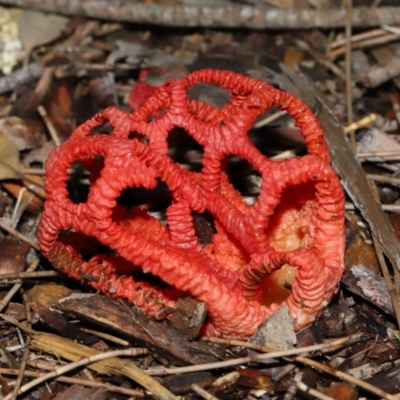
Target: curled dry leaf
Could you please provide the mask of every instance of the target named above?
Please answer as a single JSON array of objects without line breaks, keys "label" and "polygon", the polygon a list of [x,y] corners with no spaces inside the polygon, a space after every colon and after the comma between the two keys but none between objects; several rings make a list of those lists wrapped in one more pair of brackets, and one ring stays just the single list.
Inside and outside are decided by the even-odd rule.
[{"label": "curled dry leaf", "polygon": [[43,165],[44,165],[47,158],[50,153],[54,148],[55,146],[53,142],[51,141],[47,141],[39,148],[32,150],[27,154],[23,157],[22,161],[24,165],[29,166],[35,163],[39,163]]},{"label": "curled dry leaf", "polygon": [[[357,152],[362,153],[378,152],[391,151],[400,151],[400,144],[387,134],[384,132],[376,128],[373,128],[369,130],[357,144]],[[368,161],[381,162],[385,162],[385,159],[381,157],[368,157]]]},{"label": "curled dry leaf", "polygon": [[24,10],[18,19],[19,36],[26,51],[30,51],[34,48],[40,45],[46,44],[53,41],[59,37],[63,30],[68,20],[67,18],[54,14],[49,14],[38,11],[28,10]]},{"label": "curled dry leaf", "polygon": [[21,173],[19,155],[19,150],[11,140],[0,129],[0,180],[11,179],[17,179],[21,178]]},{"label": "curled dry leaf", "polygon": [[74,100],[73,93],[73,89],[72,85],[68,84],[67,82],[63,82],[54,89],[51,95],[51,99],[48,104],[47,109],[48,115],[54,126],[57,132],[61,137],[66,138],[71,134],[73,127],[74,116],[71,110]]},{"label": "curled dry leaf", "polygon": [[21,190],[24,189],[26,190],[22,193],[22,199],[21,197],[22,204],[26,204],[26,210],[32,213],[37,214],[41,211],[43,207],[43,203],[46,196],[44,188],[44,182],[42,176],[37,175],[26,174],[22,180],[3,181],[2,186],[16,198],[19,196]]},{"label": "curled dry leaf", "polygon": [[29,176],[23,176],[21,169],[20,158],[19,151],[15,144],[0,129],[0,180],[3,187],[15,197],[18,197],[19,193],[24,187],[27,189],[22,195],[22,202],[27,202],[27,210],[34,213],[38,213],[42,207],[45,194],[43,187],[44,183],[41,177],[33,175]]},{"label": "curled dry leaf", "polygon": [[20,241],[20,240],[10,236],[0,239],[0,275],[22,272],[24,269],[26,261],[26,256],[30,248],[29,244]]},{"label": "curled dry leaf", "polygon": [[14,144],[19,150],[24,150],[41,147],[45,143],[45,138],[42,127],[43,125],[37,121],[24,119],[16,116],[12,116],[0,119],[0,129]]}]

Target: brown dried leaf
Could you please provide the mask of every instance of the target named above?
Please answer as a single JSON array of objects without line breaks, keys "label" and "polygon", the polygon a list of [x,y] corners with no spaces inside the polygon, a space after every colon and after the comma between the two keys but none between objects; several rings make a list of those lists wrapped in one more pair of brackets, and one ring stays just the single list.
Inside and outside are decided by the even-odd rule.
[{"label": "brown dried leaf", "polygon": [[40,163],[44,165],[48,157],[49,153],[53,150],[55,146],[53,142],[49,141],[44,143],[44,145],[37,149],[35,149],[29,152],[23,159],[23,164],[27,166],[28,166],[35,163]]},{"label": "brown dried leaf", "polygon": [[56,396],[55,400],[67,400],[71,399],[80,400],[94,399],[101,400],[105,400],[110,398],[107,393],[107,389],[100,387],[89,388],[85,388],[79,385],[73,385],[65,390],[64,392],[60,393]]},{"label": "brown dried leaf", "polygon": [[345,382],[340,382],[328,388],[324,388],[323,393],[335,399],[348,400],[356,400],[358,397],[358,393],[356,389],[355,389],[349,384]]},{"label": "brown dried leaf", "polygon": [[[390,136],[384,132],[376,128],[371,128],[362,138],[357,144],[357,152],[362,153],[378,152],[389,151],[400,151],[400,144],[396,141]],[[385,162],[385,159],[381,157],[368,157],[368,161],[375,162]],[[400,166],[397,162],[396,164],[391,164],[393,165]]]},{"label": "brown dried leaf", "polygon": [[72,291],[64,286],[53,283],[46,283],[48,284],[36,285],[28,291],[29,300],[38,304],[44,307],[51,307],[61,299],[70,295]]},{"label": "brown dried leaf", "polygon": [[364,265],[376,274],[378,275],[382,275],[377,256],[373,246],[366,243],[362,236],[362,232],[356,223],[357,219],[354,218],[353,222],[348,222],[346,226],[346,233],[347,231],[346,240],[345,263],[346,270],[348,270],[355,265]]},{"label": "brown dried leaf", "polygon": [[295,65],[300,63],[303,59],[304,55],[304,53],[298,49],[294,47],[289,47],[286,49],[283,62],[287,67],[294,68]]},{"label": "brown dried leaf", "polygon": [[22,242],[18,239],[11,237],[7,237],[0,240],[0,274],[6,274],[22,272],[24,269],[26,256],[30,248],[29,244]]},{"label": "brown dried leaf", "polygon": [[74,126],[73,119],[73,113],[71,110],[74,101],[73,96],[73,88],[68,82],[63,82],[55,88],[51,96],[51,99],[48,105],[48,109],[47,109],[49,117],[56,129],[59,135],[64,138],[68,138],[72,131]]},{"label": "brown dried leaf", "polygon": [[43,132],[42,125],[39,121],[29,120],[24,119],[14,116],[9,117],[0,119],[0,129],[14,144],[19,150],[24,150],[33,148],[37,148],[43,145],[45,138]]},{"label": "brown dried leaf", "polygon": [[35,47],[41,45],[51,42],[59,37],[68,19],[64,17],[53,14],[47,14],[39,11],[25,10],[19,18],[19,34],[24,46],[25,50],[29,51]]},{"label": "brown dried leaf", "polygon": [[26,174],[22,180],[17,180],[3,181],[2,186],[16,198],[18,197],[20,193],[23,188],[28,189],[22,193],[22,202],[27,203],[26,210],[34,214],[38,214],[42,209],[44,200],[46,196],[44,189],[44,182],[42,177],[38,175],[32,175]]},{"label": "brown dried leaf", "polygon": [[356,265],[347,270],[342,279],[342,283],[352,292],[369,301],[377,307],[389,314],[393,314],[393,308],[390,296],[384,278],[377,275],[372,271],[363,265]]},{"label": "brown dried leaf", "polygon": [[21,171],[20,166],[19,153],[18,149],[8,137],[0,129],[0,180],[9,179],[17,179],[21,178]]}]

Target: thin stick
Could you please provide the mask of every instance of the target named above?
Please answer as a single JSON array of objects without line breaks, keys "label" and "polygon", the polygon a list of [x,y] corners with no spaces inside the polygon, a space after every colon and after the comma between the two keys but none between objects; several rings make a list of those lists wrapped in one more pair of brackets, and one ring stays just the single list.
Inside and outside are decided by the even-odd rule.
[{"label": "thin stick", "polygon": [[[15,284],[9,291],[5,297],[0,301],[0,312],[6,307],[11,299],[15,294],[20,289],[22,285],[20,284]],[[35,270],[39,264],[39,258],[31,263],[26,272],[30,272]]]},{"label": "thin stick", "polygon": [[[373,243],[380,267],[382,271],[388,291],[390,295],[393,307],[395,314],[398,327],[400,327],[400,304],[399,300],[398,295],[395,288],[387,265],[385,260],[381,246],[378,239],[377,239],[376,235],[372,234]],[[370,186],[372,190],[376,201],[379,202],[379,197],[377,189],[374,183],[371,182]],[[393,268],[395,270],[397,269]]]},{"label": "thin stick", "polygon": [[[133,363],[121,360],[117,358],[112,358],[107,363],[97,364],[88,368],[97,368],[104,373],[110,373],[110,363],[123,375],[128,377],[147,389],[157,397],[167,400],[177,400],[177,397],[160,383],[146,374],[138,367]],[[57,354],[62,353],[61,357],[69,358],[71,355],[66,347],[76,346],[71,341],[55,335],[37,332],[34,331],[24,324],[20,323],[16,319],[1,313],[0,318],[1,318],[13,324],[23,330],[32,336],[32,346],[37,346],[44,351],[50,352],[54,353],[54,345],[57,345]],[[87,354],[80,360],[89,358],[92,363],[92,356],[97,356],[96,351],[84,345],[78,344],[76,349],[78,354]],[[53,346],[49,347],[50,341]]]},{"label": "thin stick", "polygon": [[[357,34],[353,35],[351,38],[351,42],[352,44],[365,40],[373,38],[384,35],[388,32],[387,31],[379,28],[380,29],[373,29]],[[342,38],[336,40],[331,43],[330,49],[332,50],[340,47],[344,47],[346,44],[346,38]]]},{"label": "thin stick", "polygon": [[81,330],[89,334],[94,335],[98,337],[117,344],[124,346],[130,346],[129,342],[120,338],[107,334],[106,333],[90,329],[85,328],[81,328]]},{"label": "thin stick", "polygon": [[[272,358],[277,358],[306,353],[323,349],[335,349],[342,346],[351,340],[347,337],[332,341],[328,343],[319,344],[300,348],[278,351],[273,352],[266,354],[261,354],[224,361],[206,364],[202,364],[184,367],[165,368],[153,369],[148,369],[143,372],[153,376],[160,376],[172,374],[184,373],[201,371],[215,369],[260,361]],[[357,339],[361,339],[361,336],[357,335]]]},{"label": "thin stick", "polygon": [[[400,212],[400,205],[396,204],[391,204],[387,205],[385,204],[381,204],[381,207],[383,211]],[[357,209],[354,204],[350,203],[346,203],[345,205],[345,209],[348,211],[353,211]]]},{"label": "thin stick", "polygon": [[26,236],[16,230],[6,223],[0,217],[0,228],[4,229],[5,230],[12,235],[29,244],[36,250],[40,250],[38,243],[32,240]]},{"label": "thin stick", "polygon": [[[24,352],[19,372],[12,394],[11,399],[16,400],[24,377],[28,359],[29,357],[29,346],[32,338],[28,335],[26,340]],[[24,293],[23,297],[25,305],[26,310],[27,322],[28,325],[31,329],[31,315],[29,303],[26,294]]]},{"label": "thin stick", "polygon": [[[386,32],[385,34],[380,36],[362,41],[352,44],[351,48],[356,49],[375,46],[398,40],[398,35],[393,33],[388,33]],[[338,49],[330,51],[327,55],[328,58],[334,58],[339,56],[345,53],[345,48],[338,48]]]},{"label": "thin stick", "polygon": [[286,111],[278,111],[274,113],[265,117],[253,124],[253,128],[260,128],[288,114],[287,113]]},{"label": "thin stick", "polygon": [[345,76],[343,73],[342,69],[340,68],[330,60],[323,56],[318,52],[312,49],[312,48],[309,44],[302,40],[298,40],[294,39],[295,43],[300,47],[300,49],[308,51],[311,56],[320,64],[331,71],[332,72],[338,77],[343,80],[345,80]]},{"label": "thin stick", "polygon": [[[352,84],[351,61],[351,57],[352,51],[351,47],[352,25],[352,0],[346,0],[346,25],[345,29],[346,45],[345,61],[346,81],[346,94],[347,116],[347,122],[350,126],[353,122],[353,108],[352,104],[353,100],[352,91]],[[350,133],[350,141],[354,150],[356,149],[356,145],[355,134],[353,130]]]},{"label": "thin stick", "polygon": [[52,271],[28,271],[15,273],[5,274],[0,274],[0,283],[4,283],[6,280],[13,279],[34,279],[46,277],[53,277],[62,276],[61,274],[56,271],[50,270]]},{"label": "thin stick", "polygon": [[357,121],[352,123],[345,127],[344,128],[344,132],[346,133],[350,133],[350,132],[361,128],[366,126],[370,124],[376,120],[378,116],[378,114],[374,113],[372,113],[367,116]]},{"label": "thin stick", "polygon": [[[147,353],[147,349],[139,348],[132,348],[130,349],[117,350],[104,353],[100,353],[89,357],[85,357],[75,362],[60,367],[55,370],[37,378],[28,383],[23,386],[18,390],[18,394],[24,393],[36,386],[52,378],[54,378],[64,374],[77,368],[94,362],[114,357],[117,357],[122,355],[127,356],[134,356]],[[10,394],[2,398],[5,400],[10,400],[12,395]]]},{"label": "thin stick", "polygon": [[38,175],[45,175],[45,169],[43,168],[35,168],[23,167],[22,165],[21,169],[23,174]]},{"label": "thin stick", "polygon": [[271,160],[278,161],[287,159],[292,158],[296,156],[296,154],[295,150],[286,150],[274,156],[270,157]]},{"label": "thin stick", "polygon": [[395,185],[400,185],[400,178],[397,178],[389,176],[379,175],[371,174],[367,174],[367,177],[372,180],[374,181],[388,183]]},{"label": "thin stick", "polygon": [[299,362],[318,369],[326,373],[344,380],[360,387],[384,399],[391,400],[395,400],[394,396],[372,385],[341,371],[331,368],[325,365],[305,357],[300,356],[296,356],[294,359]]},{"label": "thin stick", "polygon": [[53,124],[48,116],[46,109],[41,105],[39,105],[37,109],[44,122],[46,126],[55,145],[58,146],[61,144],[58,133]]},{"label": "thin stick", "polygon": [[196,384],[192,384],[191,387],[192,390],[199,395],[204,399],[209,400],[220,400]]},{"label": "thin stick", "polygon": [[356,157],[360,159],[369,158],[373,158],[382,157],[387,159],[394,160],[400,159],[400,151],[396,150],[398,151],[382,151],[372,152],[358,153],[357,152]]},{"label": "thin stick", "polygon": [[[63,376],[55,378],[56,381],[71,384],[73,384],[90,387],[102,387],[112,392],[124,394],[135,397],[143,397],[145,396],[144,392],[139,390],[129,389],[95,381],[93,381],[76,378],[64,377]],[[19,371],[16,369],[0,368],[0,373],[6,375],[18,375]],[[43,372],[25,371],[24,376],[27,377],[32,377],[36,378],[42,376]]]},{"label": "thin stick", "polygon": [[[360,387],[382,398],[389,400],[395,400],[394,396],[376,387],[350,375],[332,368],[303,356],[296,356],[292,358],[294,360],[321,370],[322,371],[329,374],[347,381]],[[228,344],[250,348],[262,351],[267,347],[258,344],[235,340],[218,339],[210,338],[213,342],[218,341],[225,340]],[[342,343],[350,342],[350,338],[354,343],[354,339],[358,339],[360,335],[354,335],[346,338],[342,338]],[[266,355],[271,355],[288,351],[279,352],[272,352]],[[335,340],[328,343],[332,345],[339,340]],[[261,355],[255,356],[260,360],[259,356],[263,356]],[[278,358],[276,355],[272,358]],[[307,348],[308,347],[304,347],[303,350]],[[314,346],[308,346],[309,348]],[[297,349],[301,351],[301,348]],[[304,354],[307,351],[303,351]]]},{"label": "thin stick", "polygon": [[302,391],[305,393],[310,395],[318,399],[323,400],[335,400],[335,399],[320,392],[315,389],[311,388],[305,384],[305,383],[300,380],[296,382],[296,386]]},{"label": "thin stick", "polygon": [[[206,337],[202,340],[209,341],[215,343],[219,343],[231,346],[243,346],[247,348],[265,353],[273,352],[277,352],[281,350],[267,346],[261,345],[256,343],[246,342],[239,340],[233,339],[229,339],[213,337]],[[342,347],[346,345],[350,345],[354,343],[358,343],[363,340],[363,334],[355,334],[353,335],[325,342],[315,346],[320,346],[317,351],[324,353],[335,351],[340,347]]]}]

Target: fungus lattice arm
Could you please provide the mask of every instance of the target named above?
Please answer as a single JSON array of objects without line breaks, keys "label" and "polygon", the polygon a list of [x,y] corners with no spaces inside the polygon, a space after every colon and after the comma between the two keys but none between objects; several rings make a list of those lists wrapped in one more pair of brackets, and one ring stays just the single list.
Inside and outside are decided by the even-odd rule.
[{"label": "fungus lattice arm", "polygon": [[[297,269],[290,296],[286,301],[299,329],[313,321],[336,291],[343,268],[344,238],[344,200],[339,181],[329,163],[329,153],[320,125],[309,108],[296,98],[261,81],[228,71],[202,70],[168,82],[158,88],[139,110],[130,115],[111,106],[77,128],[70,138],[50,155],[47,165],[46,189],[48,194],[38,233],[40,244],[44,254],[59,269],[75,278],[84,279],[94,287],[109,295],[128,298],[146,311],[156,313],[164,306],[173,307],[178,296],[183,291],[208,304],[209,316],[205,332],[247,338],[280,304],[274,303],[268,306],[261,303],[263,285],[266,277],[287,263]],[[287,111],[295,120],[303,135],[309,154],[302,158],[278,162],[270,160],[249,141],[248,133],[257,117],[272,107]],[[117,205],[118,196],[127,188],[155,189],[158,181],[164,182],[172,193],[172,204],[166,209],[167,227],[141,209],[128,210]],[[235,155],[248,161],[262,178],[260,194],[253,206],[247,205],[231,184],[225,170],[226,156]],[[201,172],[190,172],[183,169],[168,156],[167,137],[173,128],[183,129],[204,148]],[[75,205],[69,198],[67,187],[68,169],[74,161],[82,161],[91,172],[91,185],[87,201]],[[217,84],[231,94],[229,102],[219,109],[187,97],[187,89],[199,83]],[[215,232],[210,243],[204,246],[198,243],[193,224],[192,211],[199,213],[208,212],[214,219]],[[82,255],[85,241],[75,241],[76,233],[94,238],[109,249],[109,254],[96,254],[87,260]],[[168,286],[163,288],[153,287],[151,281],[138,283],[130,273],[139,270],[160,278]],[[111,135],[93,134],[106,122],[113,126]],[[70,241],[66,240],[66,230],[74,233]]]}]

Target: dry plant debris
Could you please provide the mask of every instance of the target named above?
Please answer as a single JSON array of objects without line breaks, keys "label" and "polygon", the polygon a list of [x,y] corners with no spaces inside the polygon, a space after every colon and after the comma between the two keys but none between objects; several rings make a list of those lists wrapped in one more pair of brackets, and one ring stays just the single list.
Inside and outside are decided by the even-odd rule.
[{"label": "dry plant debris", "polygon": [[[400,51],[399,6],[391,0],[355,0],[342,7],[336,0],[263,0],[206,0],[116,1],[106,14],[101,0],[82,2],[0,1],[1,72],[0,81],[0,327],[0,395],[6,399],[128,399],[132,398],[195,399],[400,399],[400,300],[400,190],[400,74],[398,59]],[[124,187],[117,200],[123,221],[131,210],[146,209],[142,222],[151,220],[164,235],[175,229],[169,207],[183,198],[193,202],[197,177],[203,177],[205,159],[216,160],[217,147],[211,153],[207,143],[192,138],[200,133],[179,121],[156,133],[166,136],[157,143],[146,126],[157,126],[170,115],[169,90],[202,75],[187,91],[175,111],[179,117],[185,100],[194,107],[191,118],[205,110],[215,114],[195,123],[221,130],[220,121],[235,131],[234,121],[245,121],[241,133],[248,144],[232,141],[230,151],[217,159],[221,168],[209,172],[224,175],[226,196],[230,197],[231,209],[221,210],[206,198],[202,207],[190,207],[185,211],[191,222],[181,236],[196,241],[200,253],[212,248],[212,239],[222,235],[232,248],[261,246],[256,224],[245,223],[246,236],[235,223],[229,242],[225,238],[229,225],[214,220],[228,221],[240,209],[245,214],[264,200],[268,179],[244,150],[251,148],[272,165],[300,165],[311,145],[295,124],[296,114],[280,110],[282,96],[297,96],[318,119],[328,144],[321,153],[311,150],[322,170],[337,180],[328,164],[328,154],[345,192],[345,223],[346,245],[344,259],[340,245],[324,263],[343,259],[345,272],[337,293],[316,321],[295,333],[293,317],[284,309],[270,317],[247,343],[232,337],[247,338],[264,318],[254,319],[249,330],[232,320],[218,326],[213,315],[216,304],[229,311],[229,303],[221,298],[210,304],[208,295],[189,290],[177,301],[177,289],[139,269],[128,276],[173,296],[173,301],[162,304],[153,300],[155,318],[140,311],[134,303],[94,293],[92,288],[54,270],[63,258],[47,261],[40,252],[36,233],[46,197],[45,161],[58,144],[78,154],[73,160],[83,161],[75,130],[96,114],[108,118],[81,141],[101,142],[103,151],[114,152],[113,141],[128,142],[135,154],[142,147],[146,156],[132,167],[155,171],[151,161],[163,156],[186,179],[189,188],[184,198],[159,178],[168,168],[156,170],[152,189]],[[62,170],[66,195],[73,206],[83,207],[93,185],[95,166],[73,161]],[[95,239],[81,236],[82,262],[74,274],[100,288],[103,275],[86,273],[81,267],[99,253],[116,260],[118,248],[99,237]],[[271,290],[264,294],[264,304],[289,302],[299,277],[289,271],[276,273],[273,280],[259,276]],[[256,86],[242,93],[219,79],[205,79],[202,70],[229,70],[208,75],[235,78]],[[259,103],[250,113],[239,114],[236,107],[247,103],[257,85],[270,94],[253,96]],[[332,297],[341,274],[315,291]],[[208,326],[208,333],[222,332],[231,338],[200,338]],[[197,261],[169,242],[175,253],[185,253],[197,274]],[[329,241],[340,244],[344,237],[332,232]],[[61,214],[56,227],[70,228]],[[144,110],[154,101],[158,104],[147,115]],[[232,287],[232,299],[244,294]],[[223,320],[229,320],[228,312],[217,311]],[[64,229],[63,237],[79,233]],[[191,26],[186,31],[166,27]],[[276,107],[259,107],[264,100]],[[255,263],[254,273],[260,274],[260,263]],[[292,170],[290,180],[303,170]],[[234,273],[237,284],[243,275]],[[119,177],[132,175],[122,170]]]}]

